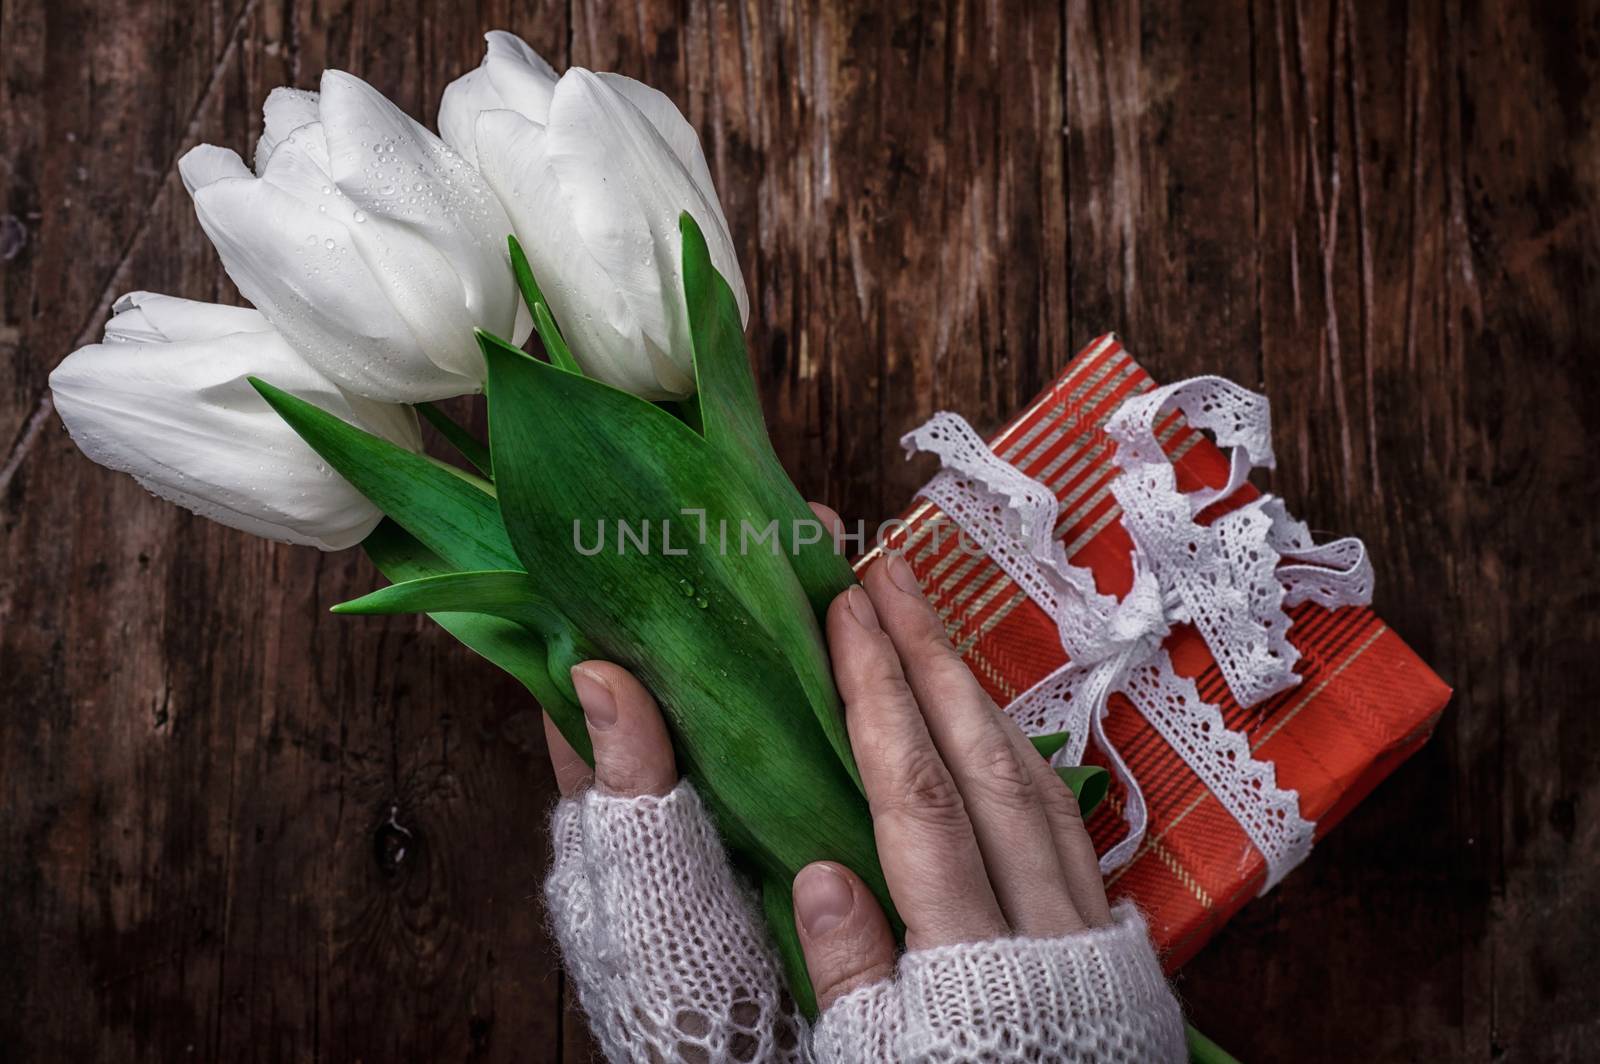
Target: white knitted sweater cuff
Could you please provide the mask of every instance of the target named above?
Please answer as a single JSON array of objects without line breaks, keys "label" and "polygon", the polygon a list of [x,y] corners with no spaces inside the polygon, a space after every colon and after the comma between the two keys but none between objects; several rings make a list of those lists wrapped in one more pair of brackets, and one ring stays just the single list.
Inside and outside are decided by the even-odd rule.
[{"label": "white knitted sweater cuff", "polygon": [[702,802],[685,781],[664,797],[620,798],[593,791],[559,803],[552,824],[556,856],[544,890],[564,959],[602,1049],[610,1061],[691,1059],[709,1064],[888,1064],[892,1062],[1095,1062],[1107,1064],[1183,1061],[1185,1051],[1182,1015],[1163,977],[1143,921],[1132,905],[1118,905],[1107,927],[1049,939],[1010,938],[909,953],[901,957],[896,978],[857,990],[836,1002],[818,1021],[811,1040],[781,985],[779,969],[752,893],[735,877]]},{"label": "white knitted sweater cuff", "polygon": [[1186,1057],[1181,1010],[1166,983],[1139,912],[1128,902],[1115,907],[1111,925],[1050,939],[1009,938],[907,953],[900,962],[896,979],[858,989],[835,1003],[819,1021],[812,1046],[818,1062],[896,1061],[1074,1061],[1115,1062],[1181,1061]]},{"label": "white knitted sweater cuff", "polygon": [[739,1061],[781,1064],[805,1061],[804,1026],[783,986],[755,899],[730,868],[718,835],[693,787],[684,781],[666,796],[616,797],[594,790],[559,803],[551,823],[555,855],[544,890],[563,958],[606,1057],[612,1061],[693,1060],[715,1064]]}]

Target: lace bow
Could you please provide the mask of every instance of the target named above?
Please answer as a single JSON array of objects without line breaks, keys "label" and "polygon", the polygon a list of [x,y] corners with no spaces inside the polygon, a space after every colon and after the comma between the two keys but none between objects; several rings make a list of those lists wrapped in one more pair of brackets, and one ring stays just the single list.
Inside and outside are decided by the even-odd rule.
[{"label": "lace bow", "polygon": [[[1204,525],[1195,520],[1206,508],[1234,494],[1254,467],[1272,467],[1269,401],[1222,378],[1205,375],[1156,389],[1123,402],[1104,427],[1116,444],[1114,494],[1132,544],[1133,587],[1120,599],[1098,592],[1091,571],[1071,564],[1053,532],[1060,505],[1052,490],[999,458],[959,415],[940,413],[901,439],[908,452],[937,453],[945,468],[919,493],[944,511],[1054,622],[1069,660],[1005,708],[1031,734],[1068,730],[1071,742],[1056,755],[1057,764],[1077,764],[1091,736],[1126,789],[1127,836],[1100,858],[1107,873],[1131,860],[1145,836],[1147,816],[1143,793],[1103,727],[1111,694],[1123,693],[1240,824],[1267,862],[1266,892],[1310,852],[1315,825],[1301,816],[1297,791],[1277,786],[1273,763],[1254,758],[1245,734],[1228,729],[1217,706],[1202,699],[1192,680],[1178,675],[1162,645],[1174,624],[1192,624],[1206,642],[1238,703],[1248,707],[1299,683],[1285,608],[1309,599],[1329,608],[1370,602],[1373,575],[1364,545],[1353,537],[1316,546],[1306,528],[1272,495],[1262,495]],[[1180,408],[1193,428],[1209,430],[1230,454],[1230,476],[1224,487],[1183,493],[1154,429],[1161,415]]]}]

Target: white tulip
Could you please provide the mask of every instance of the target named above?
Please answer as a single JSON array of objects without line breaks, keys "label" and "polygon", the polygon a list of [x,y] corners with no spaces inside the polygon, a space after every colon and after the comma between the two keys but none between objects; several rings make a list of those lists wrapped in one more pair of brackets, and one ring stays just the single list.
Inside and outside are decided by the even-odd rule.
[{"label": "white tulip", "polygon": [[479,68],[451,82],[444,91],[439,114],[440,135],[447,144],[476,165],[475,125],[478,115],[485,110],[510,109],[541,125],[546,124],[552,95],[559,79],[553,68],[517,35],[503,30],[486,33],[487,53]]},{"label": "white tulip", "polygon": [[694,391],[693,355],[682,281],[680,213],[688,210],[704,233],[713,264],[733,288],[743,320],[748,320],[748,299],[728,228],[696,133],[667,96],[630,78],[574,68],[559,78],[524,42],[509,33],[494,32],[483,64],[445,89],[439,123],[446,142],[477,163],[503,204],[570,349],[588,374],[650,399],[685,397]]},{"label": "white tulip", "polygon": [[254,174],[233,151],[203,144],[184,155],[179,167],[201,222],[240,291],[308,359],[351,391],[375,399],[411,403],[481,390],[485,369],[472,332],[477,326],[521,343],[530,324],[511,273],[506,241],[512,227],[495,195],[469,163],[366,83],[344,72],[326,71],[319,93],[275,89],[264,106],[265,131],[258,145]]},{"label": "white tulip", "polygon": [[257,311],[137,292],[119,298],[103,342],[71,353],[49,376],[56,409],[78,446],[95,462],[131,475],[149,491],[214,521],[265,537],[333,551],[362,541],[383,516],[353,486],[332,470],[253,389],[247,379],[251,374],[416,453],[423,447],[416,416],[410,408],[349,395],[300,356]]}]

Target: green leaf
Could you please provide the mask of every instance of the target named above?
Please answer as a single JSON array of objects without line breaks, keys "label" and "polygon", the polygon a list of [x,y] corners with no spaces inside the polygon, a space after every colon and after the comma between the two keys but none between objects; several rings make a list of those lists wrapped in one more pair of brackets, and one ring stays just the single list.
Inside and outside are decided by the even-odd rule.
[{"label": "green leaf", "polygon": [[[807,862],[830,857],[856,869],[887,903],[864,798],[859,788],[820,629],[786,557],[761,549],[718,548],[723,521],[737,540],[742,522],[763,528],[769,519],[746,483],[706,441],[669,411],[594,379],[566,373],[480,333],[488,368],[490,432],[503,522],[527,570],[538,572],[540,589],[605,655],[634,672],[660,700],[674,734],[682,767],[696,782],[736,851],[764,875],[784,882]],[[588,554],[573,540],[576,526],[591,543],[598,521],[615,530],[617,520],[652,526],[651,553],[611,546]],[[697,543],[698,519],[681,514],[685,507],[705,512],[708,540]],[[663,521],[674,530],[670,546],[659,539]]]},{"label": "green leaf", "polygon": [[1055,772],[1067,785],[1077,800],[1081,815],[1086,819],[1105,797],[1109,787],[1110,777],[1106,769],[1092,765],[1057,767]]},{"label": "green leaf", "polygon": [[[593,757],[590,738],[569,677],[571,665],[592,655],[570,628],[565,638],[552,641],[550,650],[543,639],[521,624],[495,616],[473,612],[432,611],[429,617],[464,644],[518,680],[530,691],[576,751],[592,765]],[[363,542],[363,548],[382,573],[397,584],[450,573],[450,566],[389,519],[384,521]]]},{"label": "green leaf", "polygon": [[488,447],[479,441],[465,428],[451,418],[434,404],[429,401],[416,404],[417,411],[437,430],[477,469],[487,477],[492,478],[492,463]]},{"label": "green leaf", "polygon": [[565,342],[551,314],[524,252],[515,235],[508,237],[509,251],[515,278],[533,320],[534,326],[552,362],[561,369],[581,375],[582,371]]},{"label": "green leaf", "polygon": [[557,367],[572,373],[582,375],[582,370],[566,343],[546,304],[539,303],[534,306],[532,311],[535,328],[541,339],[548,355]]},{"label": "green leaf", "polygon": [[697,395],[687,403],[699,402],[699,417],[689,421],[701,429],[709,446],[726,456],[729,468],[742,472],[767,515],[781,520],[792,567],[817,616],[822,618],[833,600],[856,581],[849,561],[834,546],[833,537],[824,531],[814,543],[802,543],[797,529],[814,529],[815,517],[773,452],[750,366],[738,303],[729,284],[713,266],[705,239],[693,217],[686,211],[680,215],[685,293],[694,352]]},{"label": "green leaf", "polygon": [[760,883],[763,914],[772,933],[785,969],[788,986],[802,1014],[808,1017],[817,1017],[818,1007],[796,925],[793,908],[792,881],[776,881],[770,878],[763,878]]},{"label": "green leaf", "polygon": [[355,427],[308,402],[252,376],[251,384],[302,438],[377,507],[453,567],[463,569],[511,568],[522,565],[503,528],[496,498],[470,482],[464,474]]},{"label": "green leaf", "polygon": [[748,451],[770,448],[769,438],[749,362],[740,310],[732,288],[712,264],[708,246],[694,218],[686,211],[680,215],[685,294],[693,346],[697,396],[705,438],[718,449],[731,449],[736,445]]},{"label": "green leaf", "polygon": [[1239,1064],[1239,1061],[1193,1026],[1186,1024],[1186,1041],[1189,1060],[1194,1064]]},{"label": "green leaf", "polygon": [[[593,598],[593,580],[600,579],[619,597],[636,586],[659,586],[659,596],[636,595],[630,612],[639,615],[687,610],[680,626],[707,620],[691,606],[706,595],[682,589],[722,589],[725,609],[734,606],[770,638],[769,651],[783,659],[800,682],[808,704],[849,775],[859,782],[819,625],[779,543],[746,550],[746,528],[755,536],[774,522],[749,487],[697,433],[661,407],[597,380],[563,373],[482,332],[478,338],[488,360],[491,439],[500,470],[503,522],[520,554],[541,557],[541,580],[559,557],[592,574],[582,586],[584,600]],[[619,520],[675,526],[680,541],[645,559],[606,549],[587,561],[579,557],[574,541],[584,522],[613,522]],[[748,643],[757,633],[744,631],[736,642]],[[694,544],[697,531],[707,541]]]},{"label": "green leaf", "polygon": [[1030,737],[1030,741],[1041,756],[1048,760],[1068,744],[1070,737],[1070,732],[1064,730],[1054,733]]},{"label": "green leaf", "polygon": [[[1104,798],[1109,788],[1109,773],[1102,767],[1090,765],[1056,767],[1055,772],[1067,785],[1077,800],[1081,815],[1087,817]],[[1030,741],[1036,750],[1047,760],[1066,746],[1070,738],[1070,732],[1063,731],[1030,737]]]},{"label": "green leaf", "polygon": [[520,570],[485,570],[462,572],[449,572],[397,583],[332,607],[333,613],[373,615],[440,611],[464,611],[484,613],[514,621],[546,636],[559,628],[550,606],[538,598],[529,574]]}]

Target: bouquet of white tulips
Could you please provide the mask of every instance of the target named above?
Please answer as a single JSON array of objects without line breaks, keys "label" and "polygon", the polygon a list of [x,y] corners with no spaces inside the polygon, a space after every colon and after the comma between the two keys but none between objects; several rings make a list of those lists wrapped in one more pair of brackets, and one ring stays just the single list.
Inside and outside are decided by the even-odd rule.
[{"label": "bouquet of white tulips", "polygon": [[[359,79],[330,70],[317,93],[278,88],[269,97],[253,170],[232,151],[200,145],[180,165],[201,222],[251,310],[137,292],[118,300],[103,343],[72,353],[50,377],[58,411],[85,454],[204,516],[256,534],[330,550],[360,544],[393,584],[335,609],[352,613],[423,612],[527,686],[579,752],[590,750],[569,673],[577,661],[600,656],[633,670],[666,708],[680,763],[706,800],[738,861],[758,885],[799,1001],[812,1007],[788,899],[795,871],[825,857],[854,867],[893,918],[817,617],[854,576],[780,466],[766,434],[742,335],[749,307],[732,242],[696,133],[666,96],[629,78],[574,69],[559,77],[518,37],[493,32],[485,62],[445,90],[437,137]],[[490,432],[482,443],[429,402],[484,391]],[[423,454],[418,411],[460,452],[454,464]]]}]

